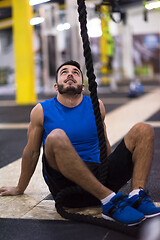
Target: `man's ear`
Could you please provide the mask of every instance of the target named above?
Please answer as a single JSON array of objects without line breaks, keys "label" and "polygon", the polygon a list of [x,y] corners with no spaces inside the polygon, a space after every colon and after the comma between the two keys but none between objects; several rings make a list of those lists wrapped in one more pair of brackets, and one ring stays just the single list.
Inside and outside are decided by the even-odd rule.
[{"label": "man's ear", "polygon": [[85,84],[83,84],[82,87],[82,91],[86,90],[85,89]]},{"label": "man's ear", "polygon": [[54,85],[55,90],[58,91],[58,87],[56,82]]}]

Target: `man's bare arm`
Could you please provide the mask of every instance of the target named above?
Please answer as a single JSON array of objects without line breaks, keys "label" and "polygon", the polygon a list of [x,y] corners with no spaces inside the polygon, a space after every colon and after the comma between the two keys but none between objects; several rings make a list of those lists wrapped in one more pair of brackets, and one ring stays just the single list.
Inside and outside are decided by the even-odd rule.
[{"label": "man's bare arm", "polygon": [[30,122],[27,135],[28,139],[27,144],[23,152],[21,167],[21,172],[20,177],[18,183],[16,187],[1,187],[0,190],[0,194],[1,196],[12,195],[16,195],[23,194],[28,185],[31,178],[35,170],[39,157],[40,153],[40,149],[42,141],[43,129],[43,112],[42,108],[40,104],[37,104],[33,109],[31,113]]}]

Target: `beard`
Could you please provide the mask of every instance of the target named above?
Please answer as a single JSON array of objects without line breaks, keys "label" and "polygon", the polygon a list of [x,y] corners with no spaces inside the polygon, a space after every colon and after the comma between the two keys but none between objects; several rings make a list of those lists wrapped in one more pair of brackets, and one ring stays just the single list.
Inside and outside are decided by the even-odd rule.
[{"label": "beard", "polygon": [[83,86],[84,85],[77,85],[77,87],[69,86],[65,88],[64,88],[63,84],[58,84],[57,87],[58,87],[58,91],[60,94],[64,94],[73,95],[81,94]]}]

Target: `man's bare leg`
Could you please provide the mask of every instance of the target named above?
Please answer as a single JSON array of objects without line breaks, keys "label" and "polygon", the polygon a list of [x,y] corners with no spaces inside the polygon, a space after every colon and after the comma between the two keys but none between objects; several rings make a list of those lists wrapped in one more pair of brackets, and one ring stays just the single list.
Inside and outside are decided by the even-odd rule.
[{"label": "man's bare leg", "polygon": [[45,154],[48,164],[54,169],[60,172],[67,178],[74,182],[85,190],[92,194],[93,195],[100,200],[112,193],[112,191],[107,188],[99,182],[96,178],[81,159],[75,150],[71,143],[69,139],[63,130],[59,129],[56,129],[51,132],[48,136],[46,140],[45,147]]},{"label": "man's bare leg", "polygon": [[46,140],[45,149],[45,155],[49,165],[54,169],[62,173],[66,177],[74,182],[93,195],[102,202],[102,218],[109,220],[114,220],[130,225],[135,225],[140,223],[144,218],[144,214],[139,212],[131,207],[127,205],[122,194],[118,193],[117,195],[100,183],[87,167],[76,152],[71,143],[69,139],[63,130],[57,129],[49,134]]},{"label": "man's bare leg", "polygon": [[[125,142],[127,147],[132,153],[132,158],[134,165],[133,173],[132,178],[132,186],[127,203],[131,206],[144,214],[145,218],[149,218],[154,217],[160,215],[160,207],[156,207],[149,197],[147,191],[143,190],[146,185],[147,179],[151,166],[153,156],[154,142],[154,133],[153,129],[150,125],[143,123],[139,123],[134,126],[125,137]],[[139,189],[141,186],[143,189]]]},{"label": "man's bare leg", "polygon": [[132,158],[134,165],[132,180],[132,189],[130,190],[137,189],[140,187],[145,188],[152,161],[153,157],[154,141],[154,132],[153,128],[149,125],[144,123],[138,123],[131,129],[125,137],[125,142],[126,146],[130,151],[132,154]]}]

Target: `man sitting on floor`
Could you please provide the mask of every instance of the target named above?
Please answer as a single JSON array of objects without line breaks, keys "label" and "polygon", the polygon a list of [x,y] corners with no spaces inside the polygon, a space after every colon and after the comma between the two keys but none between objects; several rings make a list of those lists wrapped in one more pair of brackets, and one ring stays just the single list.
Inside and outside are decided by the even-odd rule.
[{"label": "man sitting on floor", "polygon": [[[32,110],[30,123],[28,131],[28,141],[23,153],[21,172],[19,181],[16,187],[1,187],[0,192],[1,196],[23,194],[28,185],[36,167],[39,157],[42,141],[44,150],[43,157],[43,172],[44,178],[52,194],[54,199],[59,191],[69,186],[78,185],[85,190],[101,201],[102,211],[102,217],[108,219],[124,223],[128,225],[136,225],[146,218],[160,215],[160,208],[156,207],[150,199],[144,190],[151,165],[153,156],[154,132],[150,125],[143,123],[139,123],[132,127],[112,154],[104,121],[105,115],[105,109],[103,103],[99,100],[101,114],[104,126],[104,130],[108,152],[108,176],[104,185],[101,184],[98,179],[99,175],[100,157],[99,144],[94,114],[90,97],[82,95],[82,91],[84,90],[83,77],[80,66],[77,62],[71,60],[63,64],[58,68],[57,72],[55,88],[58,92],[57,97],[37,104]],[[118,190],[132,177],[131,190],[128,196],[123,196]]]}]

